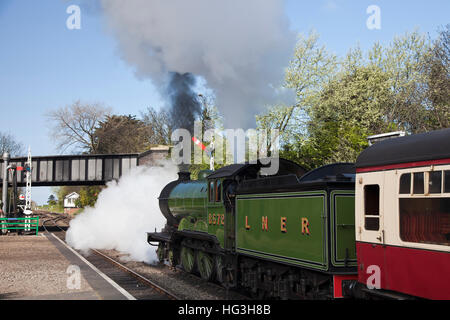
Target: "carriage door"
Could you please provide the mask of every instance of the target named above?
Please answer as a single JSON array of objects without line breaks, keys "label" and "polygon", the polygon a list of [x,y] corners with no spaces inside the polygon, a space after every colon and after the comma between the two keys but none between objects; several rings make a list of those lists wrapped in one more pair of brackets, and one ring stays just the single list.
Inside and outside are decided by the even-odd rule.
[{"label": "carriage door", "polygon": [[376,244],[384,244],[385,239],[383,219],[384,213],[384,194],[383,190],[384,186],[384,174],[380,172],[375,172],[362,175],[358,180],[358,184],[360,196],[359,200],[360,202],[359,211],[360,219],[361,217],[359,228],[360,235],[360,240]]},{"label": "carriage door", "polygon": [[384,222],[385,208],[385,172],[371,172],[369,173],[357,174],[356,182],[357,202],[356,216],[358,228],[356,233],[357,247],[358,273],[358,282],[376,286],[380,284],[380,288],[385,288],[388,272],[386,262]]}]

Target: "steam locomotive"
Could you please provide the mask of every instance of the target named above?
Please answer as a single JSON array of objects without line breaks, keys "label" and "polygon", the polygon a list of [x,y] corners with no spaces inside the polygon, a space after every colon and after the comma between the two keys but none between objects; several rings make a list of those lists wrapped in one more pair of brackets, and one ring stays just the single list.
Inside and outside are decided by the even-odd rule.
[{"label": "steam locomotive", "polygon": [[186,272],[197,273],[205,280],[220,282],[223,286],[244,288],[256,298],[303,299],[329,299],[345,297],[402,299],[409,298],[450,299],[450,139],[450,129],[380,141],[363,151],[355,163],[338,163],[324,166],[308,172],[301,166],[281,158],[278,173],[272,176],[261,176],[262,163],[233,164],[212,172],[203,170],[196,181],[190,180],[190,173],[180,172],[179,179],[170,183],[163,189],[159,198],[161,212],[167,219],[166,227],[160,232],[147,233],[147,243],[158,246],[157,254],[160,261],[168,261],[173,265],[181,265]]}]

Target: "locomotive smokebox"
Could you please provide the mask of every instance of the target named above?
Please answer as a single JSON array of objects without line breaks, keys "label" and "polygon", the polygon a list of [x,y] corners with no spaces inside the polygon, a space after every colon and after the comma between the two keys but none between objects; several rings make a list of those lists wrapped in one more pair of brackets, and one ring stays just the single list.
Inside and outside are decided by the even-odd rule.
[{"label": "locomotive smokebox", "polygon": [[170,210],[169,203],[170,195],[174,188],[181,183],[190,180],[190,172],[180,171],[178,174],[178,180],[173,181],[166,185],[163,189],[158,199],[159,201],[159,206],[162,213],[166,219],[168,224],[171,226],[176,226],[178,223],[177,219],[173,215]]},{"label": "locomotive smokebox", "polygon": [[206,177],[210,172],[203,171],[199,173],[199,180],[190,180],[190,172],[188,172],[183,170],[178,173],[178,179],[167,184],[162,191],[159,197],[159,202],[160,210],[167,220],[167,224],[173,227],[177,227],[182,218],[188,215],[203,214],[205,210],[207,191],[207,186]]}]

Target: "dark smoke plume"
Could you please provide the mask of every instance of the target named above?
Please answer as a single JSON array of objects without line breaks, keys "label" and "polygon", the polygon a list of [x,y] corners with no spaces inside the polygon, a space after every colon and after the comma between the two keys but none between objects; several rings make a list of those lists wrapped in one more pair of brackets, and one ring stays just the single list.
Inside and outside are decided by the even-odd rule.
[{"label": "dark smoke plume", "polygon": [[251,127],[255,125],[255,115],[264,110],[267,105],[285,102],[294,103],[295,93],[276,89],[284,82],[284,69],[289,63],[296,41],[295,33],[290,28],[284,5],[286,0],[105,0],[101,0],[101,6],[108,28],[117,40],[120,56],[135,69],[136,75],[141,78],[150,78],[163,97],[167,90],[167,76],[169,72],[177,72],[182,75],[188,73],[204,79],[207,87],[213,90],[216,104],[224,119],[224,126],[230,128]]},{"label": "dark smoke plume", "polygon": [[196,93],[193,89],[196,84],[196,79],[194,75],[190,73],[181,74],[177,72],[172,72],[170,75],[170,80],[167,89],[168,96],[170,97],[171,108],[170,112],[173,129],[181,128],[189,130],[192,134],[196,117],[201,114],[201,106]]}]

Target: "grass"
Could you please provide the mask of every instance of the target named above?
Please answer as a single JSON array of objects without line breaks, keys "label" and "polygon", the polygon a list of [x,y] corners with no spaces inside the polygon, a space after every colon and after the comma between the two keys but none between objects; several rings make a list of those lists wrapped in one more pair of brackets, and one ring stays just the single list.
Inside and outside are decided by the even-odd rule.
[{"label": "grass", "polygon": [[57,205],[42,205],[37,207],[38,210],[42,210],[50,212],[60,213],[64,213],[64,209]]}]

